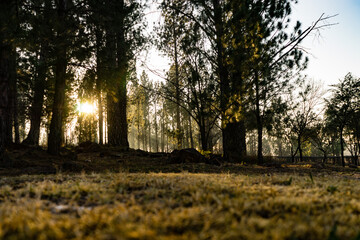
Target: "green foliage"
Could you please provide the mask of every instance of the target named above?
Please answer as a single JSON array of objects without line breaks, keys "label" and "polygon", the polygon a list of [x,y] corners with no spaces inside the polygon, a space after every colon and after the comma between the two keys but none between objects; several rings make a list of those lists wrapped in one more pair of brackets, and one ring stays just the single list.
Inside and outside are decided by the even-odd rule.
[{"label": "green foliage", "polygon": [[207,158],[209,158],[212,153],[213,152],[209,151],[200,150],[199,152]]},{"label": "green foliage", "polygon": [[[360,78],[356,78],[350,73],[348,73],[343,80],[341,80],[338,84],[334,85],[332,90],[333,94],[331,98],[326,101],[326,110],[325,112],[326,122],[330,131],[332,132],[333,136],[340,139],[340,145],[342,145],[342,153],[344,150],[344,146],[347,143],[355,142],[359,143],[360,137],[359,117],[360,111]],[[360,152],[359,146],[355,144],[353,148],[349,147],[352,155],[358,156]],[[349,135],[346,142],[344,135]]]},{"label": "green foliage", "polygon": [[153,90],[153,85],[145,71],[143,71],[138,81],[132,81],[130,87],[131,93],[130,91],[129,100],[130,104],[128,110],[128,119],[130,127],[134,129],[137,135],[136,144],[135,146],[140,149],[140,142],[143,150],[147,150],[150,144],[148,140],[152,138],[149,136],[149,132],[151,136],[151,108],[153,104],[155,97]]}]

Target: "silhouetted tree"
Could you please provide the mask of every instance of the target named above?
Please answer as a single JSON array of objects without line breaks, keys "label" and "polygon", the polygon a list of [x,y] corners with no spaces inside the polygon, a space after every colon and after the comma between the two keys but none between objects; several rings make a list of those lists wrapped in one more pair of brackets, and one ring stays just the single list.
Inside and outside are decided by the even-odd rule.
[{"label": "silhouetted tree", "polygon": [[359,133],[357,128],[358,126],[358,120],[359,119],[355,120],[359,113],[359,103],[360,79],[355,78],[350,72],[345,77],[341,82],[333,86],[333,95],[330,100],[327,101],[327,105],[325,114],[328,120],[337,130],[339,134],[341,151],[341,157],[342,165],[345,166],[344,153],[345,146],[344,133],[345,128],[352,125],[354,128],[355,137],[359,143],[358,137]]}]

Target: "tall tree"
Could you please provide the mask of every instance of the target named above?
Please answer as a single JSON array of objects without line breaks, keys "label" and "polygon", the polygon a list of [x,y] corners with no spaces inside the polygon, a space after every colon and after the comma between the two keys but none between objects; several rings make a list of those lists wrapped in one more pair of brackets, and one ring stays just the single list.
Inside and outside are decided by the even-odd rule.
[{"label": "tall tree", "polygon": [[311,129],[310,138],[312,143],[323,155],[323,163],[326,163],[327,158],[330,151],[331,145],[333,144],[331,136],[331,127],[323,120],[324,121],[320,121]]},{"label": "tall tree", "polygon": [[56,33],[57,33],[55,50],[56,52],[55,75],[55,93],[53,105],[51,122],[50,127],[50,131],[48,141],[48,152],[55,155],[59,154],[60,150],[62,136],[63,126],[63,114],[65,98],[66,76],[67,65],[68,57],[67,53],[68,49],[68,36],[67,25],[68,21],[69,5],[71,4],[71,0],[58,0],[56,5],[57,9],[56,24]]},{"label": "tall tree", "polygon": [[102,54],[101,48],[103,37],[101,31],[98,29],[96,29],[96,56],[97,62],[96,66],[97,66],[96,86],[98,103],[98,111],[99,119],[98,123],[99,127],[99,144],[103,144],[104,133],[103,128],[103,124],[104,120],[103,115],[103,109],[102,92],[104,77],[102,63],[101,52]]},{"label": "tall tree", "polygon": [[321,103],[324,93],[321,88],[321,86],[317,84],[313,82],[305,82],[300,85],[300,89],[298,95],[294,101],[287,101],[293,104],[288,112],[289,116],[289,122],[291,127],[291,131],[295,134],[297,143],[297,148],[293,156],[299,151],[300,161],[304,160],[303,159],[303,146],[306,141],[308,141],[311,135],[311,129],[318,119],[321,112],[318,107]]},{"label": "tall tree", "polygon": [[167,79],[174,88],[175,112],[175,121],[176,125],[175,134],[177,142],[177,147],[178,149],[182,148],[183,134],[183,130],[181,127],[181,119],[180,110],[181,100],[180,91],[181,85],[180,87],[181,78],[180,74],[181,60],[180,41],[183,36],[184,32],[184,27],[186,24],[186,19],[182,18],[179,13],[179,9],[183,8],[183,6],[187,3],[183,1],[174,0],[176,1],[163,1],[160,7],[164,21],[163,25],[157,29],[158,39],[157,47],[162,51],[168,56],[170,57],[173,62],[173,69],[172,74],[169,74],[169,78]]},{"label": "tall tree", "polygon": [[106,5],[106,11],[104,14],[108,20],[106,32],[106,50],[108,57],[107,66],[108,70],[113,71],[110,81],[107,82],[107,105],[108,111],[107,115],[108,119],[108,140],[109,144],[129,148],[128,138],[127,115],[127,79],[129,75],[130,69],[134,64],[136,53],[143,45],[145,40],[142,34],[144,26],[142,10],[144,6],[140,1],[127,2],[123,0],[117,1],[112,0],[105,3]]},{"label": "tall tree", "polygon": [[[357,115],[359,111],[359,99],[360,83],[360,79],[355,78],[350,72],[345,77],[341,82],[333,86],[333,96],[327,102],[326,112],[325,113],[328,120],[334,126],[335,126],[339,134],[341,151],[341,161],[343,166],[345,166],[344,152],[345,148],[344,131],[351,121],[352,117]],[[356,135],[359,133],[355,131]]]},{"label": "tall tree", "polygon": [[12,25],[16,20],[16,13],[17,1],[1,1],[0,4],[0,161],[2,161],[4,156],[3,155],[5,146],[11,142],[12,136],[11,119],[12,121],[10,100],[11,94],[11,82],[15,81],[14,76],[13,70],[15,66],[14,60],[15,50],[14,42],[15,38],[15,32],[16,26]]},{"label": "tall tree", "polygon": [[0,37],[0,90],[1,97],[0,100],[0,159],[3,160],[3,154],[7,136],[6,132],[6,125],[9,120],[7,119],[9,118],[6,111],[8,107],[9,82],[9,57],[11,48],[11,44],[10,47],[8,41],[6,38],[7,34],[5,30],[9,30],[4,26],[6,22],[6,17],[11,5],[10,1],[6,2],[2,1],[0,7],[0,13],[1,19],[0,24],[1,28]]},{"label": "tall tree", "polygon": [[36,36],[34,43],[34,45],[40,46],[38,52],[39,58],[36,69],[36,76],[33,90],[34,94],[30,112],[30,129],[26,139],[25,138],[24,143],[32,145],[39,145],[40,127],[43,109],[44,99],[44,95],[46,83],[47,74],[49,66],[50,46],[50,39],[52,39],[52,33],[51,24],[50,20],[52,16],[52,0],[45,0],[44,8],[42,12],[38,13],[34,17],[34,26],[32,34]]},{"label": "tall tree", "polygon": [[[104,103],[103,99],[104,89],[106,84],[106,80],[105,51],[104,52],[106,38],[105,37],[106,22],[105,20],[106,6],[104,1],[89,0],[87,2],[89,10],[86,15],[86,21],[87,27],[90,31],[90,36],[94,50],[92,54],[96,61],[94,64],[96,65],[96,93],[98,112],[98,122],[99,144],[104,144],[104,111],[103,107]],[[89,65],[93,64],[90,61]]]},{"label": "tall tree", "polygon": [[203,57],[208,59],[216,73],[216,77],[218,82],[218,95],[219,108],[218,108],[222,123],[224,157],[231,161],[240,159],[246,153],[245,140],[245,135],[241,124],[244,122],[237,121],[236,117],[230,115],[232,104],[230,100],[235,98],[231,91],[230,72],[228,54],[226,51],[228,45],[225,40],[231,29],[227,27],[227,22],[231,13],[227,11],[225,1],[216,0],[200,1],[194,0],[175,5],[171,4],[173,1],[164,1],[165,6],[174,11],[188,22],[193,22],[194,29],[197,29],[206,38],[205,43],[211,49],[203,49],[206,51],[201,51]]}]

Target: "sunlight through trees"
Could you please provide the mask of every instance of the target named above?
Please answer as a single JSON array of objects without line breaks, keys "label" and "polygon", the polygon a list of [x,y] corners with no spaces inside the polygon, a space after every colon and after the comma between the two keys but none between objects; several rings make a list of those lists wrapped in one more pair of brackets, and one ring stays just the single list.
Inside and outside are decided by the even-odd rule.
[{"label": "sunlight through trees", "polygon": [[[329,93],[331,101],[316,114],[312,111],[320,101],[321,95],[308,98],[309,90],[302,88],[309,81],[302,74],[308,63],[308,52],[301,45],[304,39],[332,25],[332,17],[324,14],[315,18],[311,25],[303,27],[300,22],[292,20],[292,8],[296,0],[276,1],[227,1],[217,0],[195,1],[164,0],[151,3],[140,0],[134,1],[32,0],[2,2],[2,19],[13,19],[14,21],[1,21],[1,129],[1,148],[13,142],[35,146],[41,143],[51,154],[58,155],[63,147],[74,145],[87,141],[119,147],[123,149],[138,148],[147,151],[171,151],[184,148],[195,148],[205,153],[220,153],[224,161],[240,162],[254,155],[260,164],[266,156],[288,156],[293,158],[320,155],[325,157],[350,154],[356,158],[359,154],[359,140],[356,119],[359,109],[357,95],[351,96],[351,105],[339,96],[348,96],[350,87],[357,90],[359,79],[354,76],[343,82],[343,86]],[[137,67],[149,48],[155,48],[169,59],[170,67],[160,82],[149,77],[150,68],[140,73]],[[146,19],[148,9],[156,9],[160,21],[152,23],[153,29],[149,29]]]}]

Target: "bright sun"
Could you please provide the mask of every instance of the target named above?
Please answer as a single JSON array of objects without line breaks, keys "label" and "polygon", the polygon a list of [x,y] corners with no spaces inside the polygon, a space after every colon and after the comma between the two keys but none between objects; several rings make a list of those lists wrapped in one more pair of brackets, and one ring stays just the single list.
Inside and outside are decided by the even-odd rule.
[{"label": "bright sun", "polygon": [[95,108],[94,105],[87,102],[83,103],[78,103],[77,110],[78,112],[82,113],[91,114],[95,112]]}]

